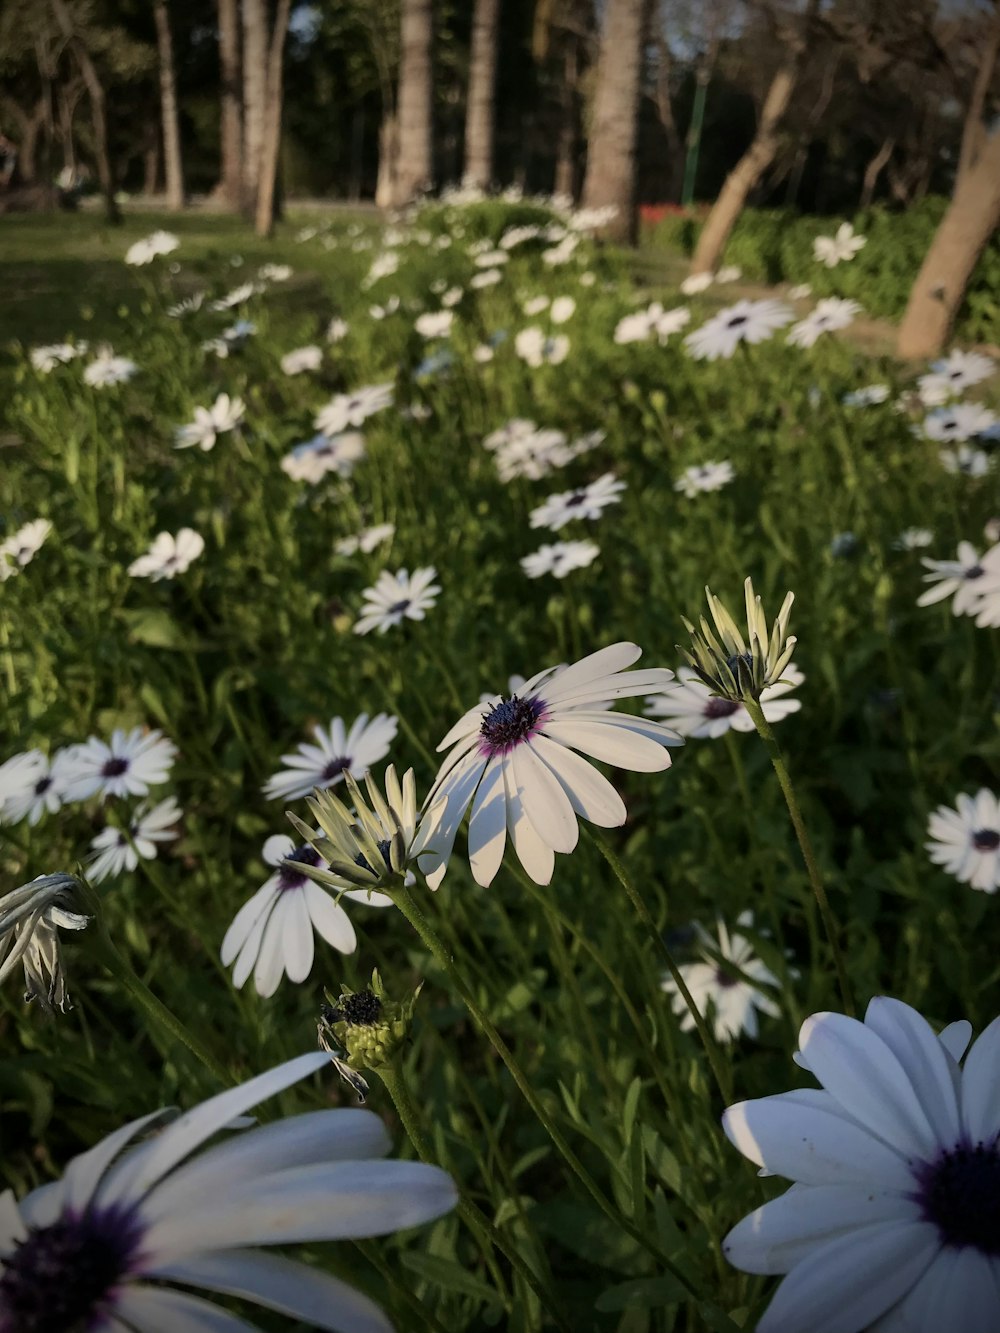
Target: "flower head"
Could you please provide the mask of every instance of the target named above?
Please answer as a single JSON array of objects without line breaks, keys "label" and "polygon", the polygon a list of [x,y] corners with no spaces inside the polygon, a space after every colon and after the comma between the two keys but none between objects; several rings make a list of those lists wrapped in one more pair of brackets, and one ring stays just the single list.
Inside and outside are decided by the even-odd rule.
[{"label": "flower head", "polygon": [[933,862],[942,866],[959,881],[988,894],[995,894],[1000,887],[1000,803],[994,793],[983,787],[974,797],[963,793],[958,795],[955,808],[941,806],[929,817],[927,850]]},{"label": "flower head", "polygon": [[[743,1034],[755,1039],[758,1031],[758,1012],[776,1018],[780,1012],[774,1001],[763,987],[778,987],[779,980],[756,955],[751,941],[737,931],[730,932],[721,919],[717,923],[717,939],[698,925],[696,931],[703,951],[703,961],[681,964],[679,969],[699,1013],[711,1021],[717,1042],[731,1042]],[[665,976],[660,987],[673,997],[672,1008],[681,1019],[680,1030],[691,1031],[697,1026],[684,997],[671,977]],[[737,925],[745,929],[753,927],[753,912],[743,912],[737,920]]]},{"label": "flower head", "polygon": [[558,542],[541,546],[538,550],[521,559],[520,564],[526,575],[534,579],[549,573],[559,579],[565,578],[572,571],[589,566],[600,553],[600,548],[593,542],[586,540]]},{"label": "flower head", "polygon": [[359,428],[368,418],[391,404],[394,390],[391,382],[377,385],[366,386],[349,394],[337,394],[317,414],[314,423],[316,430],[327,436],[335,436],[343,432],[349,427]]},{"label": "flower head", "polygon": [[701,493],[719,490],[733,480],[735,474],[731,463],[727,460],[722,462],[711,462],[687,467],[674,484],[674,489],[690,499]]},{"label": "flower head", "polygon": [[64,801],[84,800],[97,794],[102,797],[147,796],[150,787],[166,782],[177,753],[177,747],[158,730],[147,731],[139,726],[128,732],[116,728],[109,744],[92,735],[86,742],[68,747],[60,758],[60,782]]},{"label": "flower head", "polygon": [[852,260],[856,254],[866,243],[866,237],[855,234],[852,225],[848,222],[843,222],[833,237],[819,236],[814,239],[813,246],[814,259],[829,268],[836,267],[839,263]]},{"label": "flower head", "polygon": [[607,506],[619,503],[621,494],[626,488],[625,483],[616,479],[612,473],[607,473],[588,485],[574,490],[550,496],[544,503],[531,511],[529,519],[531,528],[544,527],[557,531],[574,519],[597,519]]},{"label": "flower head", "polygon": [[994,545],[980,557],[972,543],[961,541],[958,548],[956,561],[943,561],[922,557],[922,563],[928,571],[923,577],[923,581],[930,585],[917,599],[917,606],[927,606],[952,597],[952,614],[977,616],[983,609],[982,600],[1000,577],[1000,544]]},{"label": "flower head", "polygon": [[369,554],[386,541],[391,540],[395,534],[395,525],[391,523],[381,523],[365,529],[356,534],[335,541],[334,549],[338,555],[347,556],[353,555],[359,551],[365,554]]},{"label": "flower head", "polygon": [[125,262],[132,266],[144,266],[156,258],[172,252],[178,248],[180,242],[176,236],[163,230],[158,230],[147,237],[133,243],[126,252]]},{"label": "flower head", "polygon": [[92,839],[88,877],[96,883],[135,870],[140,860],[152,860],[157,858],[157,845],[177,838],[176,826],[183,814],[173,796],[151,807],[147,801],[135,810],[126,829],[108,825]]},{"label": "flower head", "polygon": [[186,527],[179,530],[176,537],[166,531],[158,534],[147,553],[134,561],[127,569],[131,577],[145,577],[154,582],[172,578],[185,572],[194,560],[204,552],[204,539],[192,529]]},{"label": "flower head", "polygon": [[62,968],[58,929],[83,930],[91,918],[73,910],[80,885],[73,876],[59,873],[40,876],[33,881],[0,898],[0,983],[7,978],[19,962],[23,964],[26,986],[25,1001],[37,999],[44,1009],[58,1008],[63,1012],[71,1009]]},{"label": "flower head", "polygon": [[104,349],[85,369],[83,375],[84,382],[91,387],[107,387],[127,382],[137,373],[138,365],[129,358],[114,355],[110,349]]},{"label": "flower head", "polygon": [[334,997],[329,991],[325,992],[327,1003],[322,1006],[319,1028],[321,1044],[328,1050],[334,1043],[344,1052],[346,1065],[353,1070],[367,1069],[375,1071],[392,1060],[408,1038],[414,1008],[421,989],[420,985],[403,1003],[390,1000],[377,970],[373,972],[371,986],[356,992],[342,985],[340,996]]},{"label": "flower head", "polygon": [[308,345],[293,350],[281,356],[280,365],[283,373],[288,376],[295,376],[305,372],[318,370],[322,362],[322,349],[317,345]]},{"label": "flower head", "polygon": [[[683,667],[677,672],[678,686],[647,701],[646,714],[663,720],[682,737],[716,739],[730,731],[749,732],[754,730],[754,723],[743,702],[716,696],[691,668]],[[771,724],[780,721],[801,708],[801,701],[786,696],[803,682],[804,676],[791,661],[784,669],[782,681],[762,689],[759,701],[766,720]]]},{"label": "flower head", "polygon": [[821,300],[810,314],[793,326],[788,335],[789,344],[805,348],[812,347],[824,333],[839,330],[849,326],[861,311],[861,305],[856,301],[832,297]]},{"label": "flower head", "polygon": [[196,408],[193,422],[179,428],[176,433],[175,448],[188,448],[196,445],[204,452],[213,448],[219,435],[233,430],[239,425],[245,415],[245,405],[240,398],[231,399],[228,394],[220,394],[210,408]]},{"label": "flower head", "polygon": [[404,619],[424,620],[426,611],[434,606],[441,589],[434,581],[437,576],[435,567],[416,568],[411,575],[406,569],[400,569],[394,574],[387,570],[382,570],[374,586],[364,589],[361,613],[353,628],[356,634],[365,635],[375,630],[382,634],[402,623]]},{"label": "flower head", "polygon": [[720,358],[730,358],[741,343],[756,344],[769,339],[777,329],[788,323],[794,317],[791,309],[777,299],[743,300],[720,311],[703,325],[685,338],[685,345],[694,359],[714,361]]},{"label": "flower head", "polygon": [[40,749],[34,749],[12,757],[0,765],[0,823],[16,824],[26,817],[30,826],[35,826],[46,813],[54,813],[61,807],[63,798],[61,779],[64,770],[63,759],[64,751],[58,751],[50,761]]},{"label": "flower head", "polygon": [[370,719],[367,713],[361,713],[348,730],[339,716],[332,719],[327,729],[317,725],[312,730],[314,744],[302,744],[296,752],[283,755],[282,760],[288,767],[272,776],[263,787],[264,795],[270,799],[294,799],[308,795],[315,789],[326,789],[344,780],[348,774],[356,778],[363,776],[370,767],[385,756],[397,733],[398,723],[395,717],[381,713]]},{"label": "flower head", "polygon": [[704,616],[700,620],[700,633],[688,620],[683,621],[692,637],[692,651],[681,650],[698,677],[719,697],[737,702],[749,699],[758,701],[764,689],[777,683],[791,658],[796,639],[787,635],[787,626],[794,595],[789,591],[769,634],[760,598],[754,594],[752,580],[748,577],[744,584],[747,626],[746,642],[726,607],[706,588],[709,609],[719,638],[714,635]]},{"label": "flower head", "polygon": [[280,466],[291,479],[315,485],[331,472],[345,478],[350,476],[357,462],[364,458],[366,451],[365,437],[359,432],[351,431],[330,436],[318,434],[308,441],[297,445],[282,458]]},{"label": "flower head", "polygon": [[[46,519],[38,519],[25,524],[13,534],[0,543],[0,566],[6,565],[13,573],[29,564],[50,535],[52,528],[51,522]],[[1,574],[0,581],[4,581]]]}]

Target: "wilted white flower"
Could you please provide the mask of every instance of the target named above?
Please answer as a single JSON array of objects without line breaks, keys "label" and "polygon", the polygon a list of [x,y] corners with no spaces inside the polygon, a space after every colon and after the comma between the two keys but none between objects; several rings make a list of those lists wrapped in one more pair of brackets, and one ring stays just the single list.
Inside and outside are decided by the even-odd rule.
[{"label": "wilted white flower", "polygon": [[[55,1007],[65,1013],[70,1007],[62,965],[58,929],[83,930],[91,918],[74,910],[80,885],[74,877],[61,873],[42,876],[0,898],[0,984],[22,962],[26,986],[25,1001],[37,1000],[47,1011]],[[3,1294],[3,1272],[0,1266],[0,1290]]]},{"label": "wilted white flower", "polygon": [[704,617],[700,617],[700,631],[684,618],[684,623],[692,637],[691,651],[683,651],[689,665],[714,694],[731,701],[759,700],[765,689],[780,682],[793,653],[796,638],[787,634],[787,624],[795,594],[789,592],[769,633],[760,597],[755,595],[752,580],[748,577],[744,584],[747,633],[746,641],[726,607],[706,587],[706,595],[718,640]]}]

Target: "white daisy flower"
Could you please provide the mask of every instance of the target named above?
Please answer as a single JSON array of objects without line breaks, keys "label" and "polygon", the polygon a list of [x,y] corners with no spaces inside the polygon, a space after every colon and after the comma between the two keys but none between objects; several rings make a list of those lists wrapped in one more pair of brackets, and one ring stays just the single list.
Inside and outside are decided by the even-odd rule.
[{"label": "white daisy flower", "polygon": [[790,287],[787,294],[790,300],[803,300],[809,298],[812,293],[811,285],[807,283],[802,283]]},{"label": "white daisy flower", "polygon": [[[780,1008],[762,987],[768,986],[777,988],[780,984],[778,979],[755,954],[752,943],[741,933],[729,931],[721,919],[717,921],[717,940],[699,925],[696,929],[703,948],[703,961],[679,965],[679,970],[700,1015],[711,1023],[716,1041],[727,1044],[744,1034],[752,1039],[758,1036],[758,1012],[774,1018],[780,1015]],[[672,996],[672,1009],[680,1017],[681,1031],[693,1031],[696,1026],[694,1018],[673,979],[669,975],[662,978],[661,989]],[[737,919],[737,925],[745,929],[753,929],[753,912],[745,911]],[[733,964],[736,970],[726,967],[727,962]]]},{"label": "white daisy flower", "polygon": [[981,558],[970,542],[963,541],[958,544],[958,561],[938,561],[923,557],[921,562],[929,572],[923,576],[923,581],[932,585],[917,598],[917,606],[927,606],[952,597],[952,615],[975,615],[979,609],[980,581],[994,578],[1000,574],[1000,544],[993,546]]},{"label": "white daisy flower", "polygon": [[404,619],[424,620],[426,611],[434,606],[441,589],[434,581],[437,576],[436,569],[431,566],[414,569],[411,576],[405,568],[393,574],[387,570],[382,571],[374,585],[364,590],[360,617],[353,627],[356,634],[365,635],[377,629],[380,635],[402,623]]},{"label": "white daisy flower", "polygon": [[994,793],[983,787],[974,797],[963,793],[958,795],[955,808],[941,805],[929,818],[928,833],[931,840],[925,845],[932,861],[960,881],[989,894],[995,893],[1000,886],[1000,803]]},{"label": "white daisy flower", "polygon": [[214,311],[219,312],[228,310],[246,302],[258,289],[252,281],[237,286],[224,296],[213,301],[210,308]]},{"label": "white daisy flower", "polygon": [[568,337],[564,335],[548,336],[538,327],[533,326],[518,332],[515,338],[515,350],[518,356],[534,369],[544,365],[557,365],[562,363],[568,355],[570,344]]},{"label": "white daisy flower", "polygon": [[495,461],[499,477],[505,483],[517,477],[523,477],[533,480],[541,479],[555,469],[565,466],[576,456],[562,431],[551,429],[536,429],[530,433],[518,436],[496,449]]},{"label": "white daisy flower", "polygon": [[174,235],[165,231],[159,230],[132,244],[126,252],[125,263],[134,266],[146,265],[156,258],[173,252],[180,244],[179,239]]},{"label": "white daisy flower", "polygon": [[833,297],[820,300],[814,310],[804,319],[795,324],[788,333],[788,344],[806,348],[812,347],[823,334],[842,329],[849,326],[862,309],[859,302]]},{"label": "white daisy flower", "polygon": [[[411,1161],[384,1160],[390,1145],[384,1125],[376,1115],[361,1109],[324,1109],[281,1119],[207,1143],[250,1109],[323,1068],[330,1056],[319,1051],[303,1055],[202,1103],[160,1128],[171,1116],[162,1110],[130,1123],[72,1161],[63,1179],[40,1187],[17,1203],[10,1191],[0,1196],[0,1288],[11,1308],[11,1328],[87,1328],[154,1333],[248,1333],[252,1325],[190,1290],[238,1297],[325,1333],[391,1333],[391,1325],[373,1301],[324,1271],[257,1247],[373,1237],[425,1223],[450,1211],[458,1200],[455,1185],[440,1168]],[[136,1145],[137,1136],[154,1128],[159,1131]]]},{"label": "white daisy flower", "polygon": [[952,449],[939,450],[939,458],[943,467],[952,474],[980,478],[991,472],[993,460],[990,455],[981,449],[963,443]]},{"label": "white daisy flower", "polygon": [[394,275],[398,270],[400,263],[400,256],[395,250],[388,250],[374,258],[367,275],[362,284],[362,289],[367,289],[383,278]]},{"label": "white daisy flower", "polygon": [[470,289],[481,290],[497,284],[502,280],[502,271],[498,268],[490,268],[476,273],[469,281],[469,285]]},{"label": "white daisy flower", "polygon": [[[667,724],[680,735],[687,738],[718,738],[730,730],[747,733],[755,730],[753,721],[743,702],[714,695],[691,668],[681,667],[677,673],[678,686],[646,701],[645,715],[667,720]],[[801,701],[784,697],[803,682],[805,677],[794,664],[789,663],[783,670],[781,681],[762,689],[759,701],[769,724],[781,721],[801,708]]]},{"label": "white daisy flower", "polygon": [[1000,423],[1000,419],[994,412],[978,403],[958,403],[946,408],[939,408],[927,415],[922,427],[925,438],[943,442],[956,442],[968,440],[991,431]]},{"label": "white daisy flower", "polygon": [[637,311],[621,318],[616,325],[613,336],[613,340],[616,345],[627,345],[637,342],[646,341],[650,338],[653,326],[647,311]]},{"label": "white daisy flower", "polygon": [[200,350],[207,355],[214,355],[220,359],[228,359],[230,352],[230,345],[223,337],[203,340],[200,344]]},{"label": "white daisy flower", "polygon": [[674,484],[674,489],[689,498],[693,498],[700,493],[716,491],[730,483],[735,475],[732,465],[729,461],[717,462],[709,462],[688,467]]},{"label": "white daisy flower", "polygon": [[847,406],[866,406],[880,404],[886,402],[890,395],[889,386],[884,384],[873,384],[848,393],[844,397],[842,401]]},{"label": "white daisy flower", "polygon": [[328,436],[341,435],[348,427],[359,428],[369,417],[391,405],[395,388],[390,382],[377,385],[366,386],[349,394],[337,394],[316,415],[314,425],[317,431]]},{"label": "white daisy flower", "polygon": [[83,373],[84,382],[91,387],[106,387],[128,382],[138,371],[137,363],[128,358],[114,355],[110,349],[105,349],[86,367]]},{"label": "white daisy flower", "polygon": [[175,536],[167,532],[159,532],[146,554],[135,560],[128,568],[128,573],[133,577],[147,578],[155,582],[172,578],[185,572],[193,562],[203,553],[205,545],[204,540],[197,532],[185,526]]},{"label": "white daisy flower", "polygon": [[41,373],[49,373],[58,365],[67,363],[86,352],[87,343],[77,345],[66,343],[39,346],[31,350],[29,356],[33,368]]},{"label": "white daisy flower", "polygon": [[441,296],[441,305],[447,309],[450,309],[458,305],[461,301],[464,294],[462,288],[458,287],[454,287],[444,290]]},{"label": "white daisy flower", "polygon": [[339,317],[333,317],[329,323],[326,332],[327,341],[334,343],[338,343],[344,339],[349,334],[349,324],[343,319]]},{"label": "white daisy flower", "polygon": [[495,354],[495,349],[487,343],[481,343],[474,348],[472,354],[473,360],[479,364],[486,364],[493,361]]},{"label": "white daisy flower", "polygon": [[931,544],[934,535],[931,529],[912,527],[904,530],[894,541],[893,545],[895,549],[907,551],[924,548]]},{"label": "white daisy flower", "polygon": [[633,697],[667,687],[674,674],[664,668],[626,672],[641,655],[641,649],[628,642],[609,646],[560,671],[549,667],[526,681],[522,691],[512,696],[497,695],[467,711],[436,748],[449,750],[425,805],[414,848],[431,889],[436,889],[444,878],[459,826],[471,804],[468,856],[475,881],[489,886],[500,867],[509,833],[515,852],[528,875],[539,885],[550,882],[555,852],[570,853],[578,840],[578,815],[603,828],[624,824],[628,812],[611,784],[576,752],[628,770],[648,772],[664,770],[671,762],[666,747],[682,742],[660,723],[608,710],[606,701]]},{"label": "white daisy flower", "polygon": [[62,751],[58,752],[49,759],[40,749],[34,749],[12,757],[0,766],[0,823],[15,824],[25,818],[33,828],[46,813],[54,813],[60,809],[63,799],[60,781],[62,769]]},{"label": "white daisy flower", "polygon": [[311,440],[297,445],[281,459],[280,467],[291,479],[315,485],[331,471],[345,478],[350,476],[357,462],[365,456],[366,450],[365,438],[361,433],[348,431],[331,436],[319,433]]},{"label": "white daisy flower", "polygon": [[109,744],[92,735],[86,742],[68,747],[61,755],[59,780],[63,802],[82,801],[98,794],[102,798],[148,795],[149,788],[167,781],[177,753],[177,747],[159,731],[136,727],[129,731],[115,729]]},{"label": "white daisy flower", "polygon": [[338,555],[350,556],[360,551],[365,554],[370,554],[380,545],[389,540],[395,535],[395,525],[391,523],[383,523],[363,530],[358,534],[340,539],[335,543],[335,551]]},{"label": "white daisy flower", "polygon": [[[314,930],[340,953],[349,954],[357,949],[357,938],[350,919],[338,900],[303,872],[303,865],[327,870],[327,864],[309,843],[297,846],[289,836],[281,834],[266,839],[262,859],[276,870],[240,909],[227,931],[221,947],[221,961],[226,968],[234,964],[233,985],[240,990],[253,970],[256,993],[267,999],[275,993],[283,975],[296,985],[308,979],[314,960]],[[378,907],[391,906],[393,901],[385,895],[365,889],[343,893],[338,896]]]},{"label": "white daisy flower", "polygon": [[197,312],[202,306],[205,293],[199,291],[167,308],[166,312],[169,318],[181,318],[188,314]]},{"label": "white daisy flower", "polygon": [[284,374],[288,376],[293,376],[306,372],[318,370],[321,366],[323,353],[321,348],[316,345],[306,345],[287,353],[281,357],[280,366]]},{"label": "white daisy flower", "polygon": [[[36,1000],[48,1011],[57,1008],[64,1013],[71,1008],[62,967],[61,950],[58,929],[83,930],[91,918],[69,909],[75,905],[79,883],[71,876],[59,873],[41,876],[0,898],[0,984],[21,962],[25,979],[25,1002]],[[2,1258],[0,1260],[0,1312],[7,1316],[9,1294],[5,1289]],[[4,1223],[0,1221],[0,1254],[3,1250]],[[4,1196],[0,1195],[0,1218],[4,1218]],[[60,1320],[53,1327],[63,1327]],[[21,1324],[13,1327],[20,1333]]]},{"label": "white daisy flower", "polygon": [[423,313],[416,319],[414,327],[417,333],[425,339],[444,338],[450,334],[454,317],[452,311],[446,309],[441,311]]},{"label": "white daisy flower", "polygon": [[733,265],[729,265],[721,268],[714,274],[715,282],[719,284],[728,284],[739,280],[742,276],[742,270],[739,266]]},{"label": "white daisy flower", "polygon": [[349,773],[356,778],[362,778],[370,767],[386,756],[397,733],[398,723],[394,716],[382,712],[370,719],[366,713],[361,713],[348,730],[340,717],[334,717],[325,731],[319,724],[312,729],[315,744],[304,743],[294,752],[282,756],[282,761],[287,767],[272,776],[261,790],[268,799],[292,800],[335,785]]},{"label": "white daisy flower", "polygon": [[44,519],[38,519],[25,524],[0,544],[0,566],[9,565],[13,573],[28,565],[44,544],[52,530],[51,521]]},{"label": "white daisy flower", "polygon": [[213,448],[219,435],[232,431],[241,423],[245,413],[245,405],[239,397],[232,399],[224,392],[217,397],[211,408],[196,408],[193,422],[177,429],[174,448],[185,448],[196,446],[207,452]]},{"label": "white daisy flower", "polygon": [[600,553],[600,548],[592,541],[582,540],[543,545],[535,552],[521,559],[520,564],[526,575],[534,579],[549,573],[560,580],[574,570],[589,566]]},{"label": "white daisy flower", "polygon": [[529,521],[531,528],[546,527],[552,530],[558,530],[573,519],[595,519],[600,517],[605,507],[620,502],[621,493],[626,489],[625,483],[616,479],[612,473],[606,473],[595,481],[582,488],[550,496],[542,505],[531,511]]},{"label": "white daisy flower", "polygon": [[656,334],[660,343],[664,344],[670,336],[681,331],[690,323],[691,313],[687,307],[683,306],[665,310],[657,303],[653,303],[647,311],[647,315],[650,320],[652,332]]},{"label": "white daisy flower", "polygon": [[569,262],[573,257],[579,243],[579,236],[566,235],[558,244],[543,251],[541,256],[543,263],[550,267],[560,266]]},{"label": "white daisy flower", "polygon": [[840,263],[852,260],[856,254],[866,243],[867,238],[854,233],[853,226],[848,222],[843,222],[833,237],[819,236],[814,238],[813,247],[814,259],[829,268],[835,267]]},{"label": "white daisy flower", "polygon": [[88,876],[95,883],[136,870],[139,860],[153,860],[158,856],[157,844],[176,839],[178,834],[175,828],[182,816],[182,812],[173,796],[151,807],[147,801],[137,808],[131,818],[127,830],[108,825],[91,841],[91,855],[89,859]]},{"label": "white daisy flower", "polygon": [[757,1327],[759,1333],[862,1333],[940,1333],[946,1329],[991,1333],[1000,1318],[1000,1274],[996,1202],[1000,1180],[998,1144],[1000,1093],[1000,1022],[991,1023],[962,1061],[972,1031],[968,1022],[953,1023],[938,1036],[918,1012],[898,1001],[879,996],[870,1002],[863,1022],[834,1013],[815,1014],[802,1025],[797,1061],[823,1085],[736,1104],[724,1112],[723,1127],[733,1145],[767,1174],[790,1178],[793,1188],[745,1217],[723,1241],[723,1252],[735,1267],[756,1274],[785,1275]]},{"label": "white daisy flower", "polygon": [[525,315],[529,317],[533,317],[540,314],[548,308],[550,304],[550,298],[543,294],[527,299],[522,303],[522,309]]},{"label": "white daisy flower", "polygon": [[481,269],[487,269],[501,267],[509,262],[510,256],[504,248],[491,248],[476,254],[474,258],[474,264]]},{"label": "white daisy flower", "polygon": [[789,322],[794,317],[791,309],[779,300],[742,300],[720,311],[697,330],[685,337],[685,345],[695,359],[713,360],[731,357],[740,343],[756,344],[771,338],[776,330]]},{"label": "white daisy flower", "polygon": [[258,277],[261,281],[281,283],[287,281],[292,275],[293,271],[292,267],[286,264],[267,263],[258,270]]},{"label": "white daisy flower", "polygon": [[489,450],[497,450],[514,440],[528,436],[537,430],[536,422],[526,419],[516,418],[508,421],[502,426],[488,435],[483,441],[483,447]]},{"label": "white daisy flower", "polygon": [[683,294],[688,296],[698,294],[706,290],[713,284],[713,274],[709,272],[699,272],[687,276],[680,284],[680,289]]},{"label": "white daisy flower", "polygon": [[573,297],[563,296],[553,300],[549,309],[549,317],[552,323],[559,324],[567,322],[572,316],[576,309],[576,302]]},{"label": "white daisy flower", "polygon": [[[947,358],[933,362],[929,373],[918,379],[918,389],[923,399],[926,390],[932,395],[954,396],[990,377],[995,372],[996,364],[990,357],[974,352],[964,352],[954,348]],[[939,396],[936,401],[943,401]]]}]

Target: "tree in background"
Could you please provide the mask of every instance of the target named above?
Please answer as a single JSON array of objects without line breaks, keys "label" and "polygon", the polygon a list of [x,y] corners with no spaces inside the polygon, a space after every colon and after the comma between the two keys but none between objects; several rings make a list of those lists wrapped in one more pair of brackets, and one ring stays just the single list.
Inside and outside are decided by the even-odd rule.
[{"label": "tree in background", "polygon": [[220,172],[217,190],[221,199],[232,209],[240,208],[243,191],[243,108],[239,0],[217,0],[221,104],[220,125]]},{"label": "tree in background", "polygon": [[392,207],[401,207],[431,187],[433,179],[433,79],[432,69],[433,27],[433,0],[401,0],[400,57],[397,102],[397,129],[390,198]]},{"label": "tree in background", "polygon": [[153,8],[158,47],[162,131],[167,203],[168,208],[177,211],[184,207],[185,199],[181,153],[179,119],[177,100],[172,38],[166,0],[154,0]]},{"label": "tree in background", "polygon": [[465,131],[465,160],[463,183],[485,189],[492,183],[495,113],[495,97],[500,0],[476,0],[473,14]]}]

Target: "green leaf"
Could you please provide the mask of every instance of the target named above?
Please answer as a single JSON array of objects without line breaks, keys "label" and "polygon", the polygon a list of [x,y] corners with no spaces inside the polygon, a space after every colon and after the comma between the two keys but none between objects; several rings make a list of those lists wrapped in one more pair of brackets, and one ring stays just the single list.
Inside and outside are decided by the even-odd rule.
[{"label": "green leaf", "polygon": [[196,641],[189,638],[181,627],[165,610],[157,608],[143,608],[138,610],[124,611],[120,613],[126,625],[129,641],[134,644],[144,644],[149,646],[174,650],[190,650],[197,647]]},{"label": "green leaf", "polygon": [[655,1278],[642,1278],[619,1284],[607,1289],[596,1298],[595,1307],[599,1312],[616,1312],[628,1309],[644,1309],[669,1306],[684,1300],[688,1294],[678,1279],[669,1274]]},{"label": "green leaf", "polygon": [[408,1250],[400,1255],[403,1265],[411,1271],[436,1286],[469,1297],[489,1306],[501,1304],[499,1294],[485,1282],[471,1274],[457,1262],[439,1257]]}]

